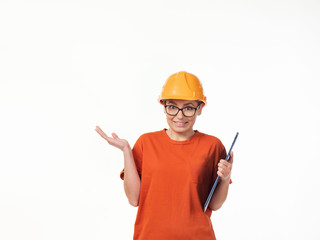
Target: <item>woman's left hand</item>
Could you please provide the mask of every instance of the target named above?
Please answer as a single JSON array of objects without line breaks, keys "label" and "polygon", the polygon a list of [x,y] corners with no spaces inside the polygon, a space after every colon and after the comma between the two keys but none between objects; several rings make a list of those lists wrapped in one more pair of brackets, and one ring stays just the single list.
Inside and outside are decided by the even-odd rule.
[{"label": "woman's left hand", "polygon": [[227,161],[223,159],[220,160],[218,164],[218,169],[217,173],[219,177],[220,177],[222,181],[228,181],[230,180],[232,167],[233,161],[233,152],[231,152],[229,161]]}]

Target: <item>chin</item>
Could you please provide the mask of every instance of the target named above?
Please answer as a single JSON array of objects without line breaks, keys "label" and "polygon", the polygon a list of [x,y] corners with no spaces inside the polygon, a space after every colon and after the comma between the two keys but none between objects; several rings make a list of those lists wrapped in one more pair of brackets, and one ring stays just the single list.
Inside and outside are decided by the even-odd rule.
[{"label": "chin", "polygon": [[190,132],[188,131],[192,130],[192,127],[188,126],[183,127],[179,127],[172,125],[170,127],[174,132],[181,133]]},{"label": "chin", "polygon": [[189,120],[183,119],[179,120],[167,119],[168,124],[171,130],[172,130],[177,133],[184,134],[182,133],[187,133],[191,131],[193,131],[193,124],[194,122]]}]

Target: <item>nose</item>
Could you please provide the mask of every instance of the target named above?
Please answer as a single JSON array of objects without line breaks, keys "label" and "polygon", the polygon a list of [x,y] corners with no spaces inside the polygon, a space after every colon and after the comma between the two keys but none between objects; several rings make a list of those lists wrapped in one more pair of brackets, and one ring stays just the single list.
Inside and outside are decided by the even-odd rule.
[{"label": "nose", "polygon": [[182,119],[184,116],[181,109],[180,109],[177,115],[175,116],[179,119]]}]

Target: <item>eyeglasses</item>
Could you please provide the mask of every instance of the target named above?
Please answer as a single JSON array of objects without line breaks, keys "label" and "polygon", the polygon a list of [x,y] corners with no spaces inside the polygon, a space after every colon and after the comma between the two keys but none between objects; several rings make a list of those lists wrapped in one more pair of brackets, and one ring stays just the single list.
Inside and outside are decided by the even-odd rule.
[{"label": "eyeglasses", "polygon": [[186,117],[192,117],[194,116],[196,111],[200,105],[195,108],[193,107],[188,106],[183,108],[178,108],[177,106],[171,105],[165,105],[165,109],[167,114],[171,116],[175,116],[180,112],[178,111],[182,111],[182,114]]}]

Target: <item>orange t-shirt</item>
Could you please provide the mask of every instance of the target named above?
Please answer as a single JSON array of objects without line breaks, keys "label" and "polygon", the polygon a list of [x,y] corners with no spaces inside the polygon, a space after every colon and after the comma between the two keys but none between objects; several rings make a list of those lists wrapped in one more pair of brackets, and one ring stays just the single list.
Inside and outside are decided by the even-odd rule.
[{"label": "orange t-shirt", "polygon": [[[224,146],[218,138],[197,131],[193,137],[185,141],[177,141],[170,139],[165,130],[143,134],[137,141],[132,149],[135,162],[138,172],[141,177],[141,183],[139,205],[135,224],[134,235],[134,240],[214,240],[215,236],[210,218],[212,211],[209,207],[205,213],[203,213],[203,206],[216,177],[217,177],[217,164],[220,159],[225,159],[226,153]],[[122,180],[124,176],[124,169],[121,173]]]}]

